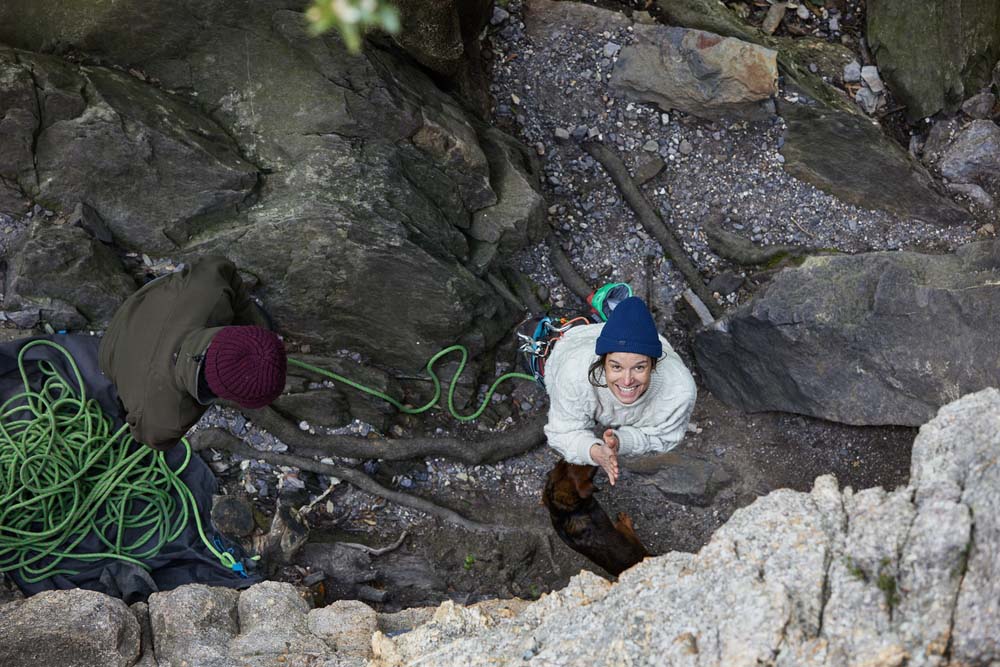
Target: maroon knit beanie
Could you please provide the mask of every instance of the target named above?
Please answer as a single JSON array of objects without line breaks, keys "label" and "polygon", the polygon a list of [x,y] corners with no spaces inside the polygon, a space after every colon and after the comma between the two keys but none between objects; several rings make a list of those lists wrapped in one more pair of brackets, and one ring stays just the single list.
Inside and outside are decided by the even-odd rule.
[{"label": "maroon knit beanie", "polygon": [[205,376],[209,389],[219,398],[234,402],[245,408],[256,409],[266,406],[279,396],[284,389],[287,363],[283,341],[274,333],[259,326],[228,326],[223,328],[214,336],[205,353]]}]

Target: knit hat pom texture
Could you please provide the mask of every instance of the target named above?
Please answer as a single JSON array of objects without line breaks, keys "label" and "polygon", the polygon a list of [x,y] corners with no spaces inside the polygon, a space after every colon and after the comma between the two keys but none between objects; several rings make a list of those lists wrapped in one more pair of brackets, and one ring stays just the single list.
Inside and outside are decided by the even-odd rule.
[{"label": "knit hat pom texture", "polygon": [[220,330],[209,345],[205,355],[205,378],[210,389],[217,397],[236,403],[245,408],[257,409],[268,405],[280,395],[285,385],[287,362],[284,345],[280,338],[273,332],[258,326],[227,326]]},{"label": "knit hat pom texture", "polygon": [[624,300],[615,307],[596,342],[596,355],[618,352],[635,353],[657,359],[662,356],[663,351],[654,320],[645,303],[641,298],[633,296]]}]

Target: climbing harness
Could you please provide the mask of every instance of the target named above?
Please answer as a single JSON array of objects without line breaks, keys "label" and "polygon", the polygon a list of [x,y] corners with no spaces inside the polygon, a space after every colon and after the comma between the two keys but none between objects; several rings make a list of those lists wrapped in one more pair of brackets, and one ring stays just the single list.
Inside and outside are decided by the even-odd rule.
[{"label": "climbing harness", "polygon": [[581,316],[570,319],[562,318],[556,321],[547,316],[527,319],[519,325],[516,336],[520,342],[519,349],[525,364],[536,382],[544,386],[545,363],[555,344],[570,328],[599,321],[607,321],[610,314],[619,303],[632,295],[632,288],[626,283],[609,283],[590,294],[587,300],[592,309],[591,319]]},{"label": "climbing harness", "polygon": [[582,316],[570,319],[562,318],[556,321],[546,315],[540,318],[530,318],[526,320],[518,327],[517,336],[521,343],[518,348],[527,367],[531,373],[531,378],[544,387],[545,363],[556,342],[570,329],[576,326],[590,324],[590,320]]},{"label": "climbing harness", "polygon": [[[0,405],[0,572],[13,571],[30,584],[58,574],[75,575],[80,573],[63,563],[67,558],[89,563],[110,557],[150,569],[143,561],[153,558],[185,529],[192,513],[200,536],[209,551],[226,567],[246,577],[244,566],[230,552],[217,549],[205,534],[194,495],[179,477],[193,455],[188,441],[182,440],[186,456],[177,471],[168,467],[164,454],[134,442],[126,423],[113,432],[113,423],[94,398],[87,399],[79,370],[68,350],[50,340],[36,340],[23,345],[17,359],[24,390]],[[36,346],[51,346],[67,357],[76,385],[62,377],[50,361],[37,361],[41,377],[39,390],[32,390],[24,364],[25,352]],[[79,554],[75,549],[89,536],[96,536],[104,550]]]}]

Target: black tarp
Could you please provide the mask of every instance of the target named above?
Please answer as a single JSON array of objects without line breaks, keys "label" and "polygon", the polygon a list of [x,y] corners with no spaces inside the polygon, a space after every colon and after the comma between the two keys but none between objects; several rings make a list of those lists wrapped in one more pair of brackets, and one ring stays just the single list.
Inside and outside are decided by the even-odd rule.
[{"label": "black tarp", "polygon": [[[98,591],[122,599],[129,604],[146,599],[153,592],[169,590],[181,585],[191,583],[241,588],[261,580],[252,571],[247,578],[224,567],[202,542],[192,516],[186,528],[175,540],[165,545],[156,556],[144,562],[150,570],[113,558],[90,562],[65,559],[61,565],[80,572],[75,575],[55,575],[35,583],[27,583],[14,571],[5,573],[29,596],[44,590],[80,588]],[[44,339],[57,343],[71,354],[80,372],[87,397],[96,399],[106,414],[114,420],[116,429],[123,423],[124,413],[113,384],[99,371],[98,360],[99,337],[78,335],[54,335],[23,339],[0,345],[0,404],[25,390],[18,364],[20,349],[33,340]],[[216,480],[211,470],[198,455],[193,454],[180,478],[193,493],[206,535],[235,550],[238,560],[244,553],[213,531],[210,520],[212,496],[216,490]],[[45,345],[37,345],[25,352],[25,368],[32,388],[37,389],[40,374],[38,363],[43,360],[50,362],[65,379],[75,386],[75,376],[65,356],[56,349]],[[166,453],[167,464],[176,471],[185,459],[185,448],[179,444]],[[95,535],[87,538],[77,547],[76,552],[99,552],[105,550]],[[242,559],[249,570],[253,563]]]}]

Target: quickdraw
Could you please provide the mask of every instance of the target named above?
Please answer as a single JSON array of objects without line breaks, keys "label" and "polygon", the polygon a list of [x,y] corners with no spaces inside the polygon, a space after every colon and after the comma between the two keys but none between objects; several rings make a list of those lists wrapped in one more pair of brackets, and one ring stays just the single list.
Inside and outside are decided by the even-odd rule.
[{"label": "quickdraw", "polygon": [[538,319],[528,318],[517,328],[517,336],[521,343],[518,348],[521,353],[530,373],[534,376],[535,381],[544,386],[544,376],[545,362],[555,343],[571,328],[585,324],[592,324],[589,319],[581,316],[570,319],[560,318],[556,321],[546,315]]}]

